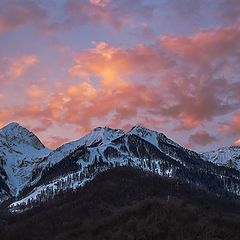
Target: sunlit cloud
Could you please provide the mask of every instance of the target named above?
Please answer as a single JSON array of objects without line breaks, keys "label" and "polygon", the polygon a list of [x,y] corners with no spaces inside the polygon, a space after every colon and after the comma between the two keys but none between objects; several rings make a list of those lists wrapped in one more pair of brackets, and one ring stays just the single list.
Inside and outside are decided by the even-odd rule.
[{"label": "sunlit cloud", "polygon": [[224,124],[220,124],[222,125],[215,130],[218,132],[224,132],[228,131],[230,127],[229,124],[225,123],[222,123]]},{"label": "sunlit cloud", "polygon": [[240,48],[240,44],[239,40],[240,36],[240,25],[236,25],[229,27],[217,27],[213,32],[212,30],[206,31],[201,31],[194,35],[189,37],[185,36],[162,36],[160,43],[163,47],[168,49],[172,52],[178,55],[183,58],[184,62],[182,63],[191,63],[195,64],[196,69],[202,71],[202,75],[208,70],[211,74],[215,71],[220,71],[219,67],[223,68],[228,66],[234,64],[234,60],[238,60],[239,57],[237,48],[238,49]]},{"label": "sunlit cloud", "polygon": [[54,136],[49,139],[45,141],[44,140],[44,144],[50,148],[51,149],[55,149],[65,143],[69,142],[71,140],[68,138],[58,136]]},{"label": "sunlit cloud", "polygon": [[41,98],[46,97],[47,93],[48,92],[44,89],[38,86],[33,84],[33,85],[30,86],[27,90],[28,95],[32,98]]},{"label": "sunlit cloud", "polygon": [[240,133],[240,112],[238,111],[239,112],[235,112],[232,118],[232,122],[229,129],[229,134],[233,136],[238,136]]},{"label": "sunlit cloud", "polygon": [[[0,48],[2,53],[9,40],[10,44],[0,59],[1,104],[0,123],[5,124],[11,121],[27,122],[29,128],[42,135],[49,146],[55,146],[71,138],[71,132],[65,139],[60,129],[53,134],[54,138],[46,140],[54,126],[59,125],[61,129],[70,124],[75,133],[81,135],[99,125],[128,129],[138,123],[150,128],[163,131],[167,129],[172,135],[183,136],[186,145],[189,137],[192,142],[191,147],[215,144],[223,135],[230,143],[239,138],[240,126],[239,110],[240,106],[240,84],[239,80],[240,66],[240,26],[237,19],[238,1],[232,0],[227,1],[223,0],[207,5],[208,0],[200,1],[148,1],[72,0],[60,2],[54,1],[44,2],[5,0],[0,2],[0,33],[2,37]],[[198,25],[194,25],[199,17],[202,17],[204,13],[208,15]],[[164,20],[170,13],[174,14],[171,20]],[[209,6],[208,12],[205,7]]]},{"label": "sunlit cloud", "polygon": [[233,145],[240,146],[240,139],[236,141],[233,143]]},{"label": "sunlit cloud", "polygon": [[[190,130],[200,126],[203,127],[216,116],[222,116],[235,110],[239,107],[240,102],[236,100],[238,86],[236,82],[217,77],[217,71],[214,75],[210,66],[215,59],[214,55],[207,52],[198,52],[198,47],[207,49],[216,47],[220,52],[220,56],[228,58],[231,56],[236,58],[236,53],[230,49],[229,51],[218,47],[218,41],[222,41],[227,46],[234,43],[237,37],[235,31],[238,27],[218,29],[214,31],[201,33],[188,37],[165,36],[155,43],[148,46],[140,44],[133,48],[124,49],[104,42],[94,43],[94,47],[72,55],[75,63],[69,69],[69,75],[78,79],[81,83],[69,85],[64,91],[47,93],[49,100],[42,102],[41,97],[45,96],[45,90],[35,85],[29,86],[28,93],[35,101],[17,109],[16,115],[26,119],[30,118],[42,120],[49,119],[55,122],[76,124],[79,128],[88,129],[94,125],[99,120],[111,123],[115,125],[124,125],[124,121],[130,121],[134,119],[143,119],[143,116],[148,115],[155,119],[175,121],[174,130]],[[231,39],[225,40],[221,32],[230,31],[234,33]],[[204,139],[214,140],[202,132],[197,132]],[[208,60],[209,66],[205,68],[200,63]],[[36,61],[31,59],[25,63],[32,64]],[[202,68],[203,72],[194,71],[198,67]],[[22,68],[15,73],[23,73]],[[199,54],[198,60],[193,53]],[[233,118],[235,127],[237,120]],[[217,56],[214,49],[211,50]],[[186,64],[191,68],[185,68]],[[150,75],[152,80],[148,79]]]},{"label": "sunlit cloud", "polygon": [[36,63],[37,63],[38,59],[37,56],[33,55],[29,55],[31,56],[23,56],[19,58],[13,59],[3,58],[2,61],[4,61],[6,66],[4,70],[3,68],[3,73],[1,78],[0,79],[2,81],[7,84],[11,83],[12,81],[17,79],[21,77],[30,67]]}]

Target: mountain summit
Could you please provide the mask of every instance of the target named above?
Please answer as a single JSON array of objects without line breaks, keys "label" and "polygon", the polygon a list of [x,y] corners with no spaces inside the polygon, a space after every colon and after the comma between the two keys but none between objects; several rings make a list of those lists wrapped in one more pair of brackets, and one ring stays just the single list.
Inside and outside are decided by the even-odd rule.
[{"label": "mountain summit", "polygon": [[139,125],[135,125],[128,133],[129,134],[133,134],[151,143],[155,146],[158,147],[159,141],[166,143],[167,143],[176,147],[180,147],[178,144],[173,141],[169,139],[162,133],[160,133],[156,131],[151,130]]},{"label": "mountain summit", "polygon": [[0,131],[0,199],[5,198],[4,196],[15,195],[27,185],[31,175],[32,170],[40,160],[40,159],[49,154],[51,150],[45,147],[37,137],[31,132],[17,123],[13,122],[4,127]]},{"label": "mountain summit", "polygon": [[21,126],[17,123],[15,122],[13,122],[4,127],[0,130],[0,140],[1,142],[13,147],[20,144],[26,144],[33,147],[38,150],[45,148],[45,147],[38,138],[38,137],[31,132],[25,128]]}]

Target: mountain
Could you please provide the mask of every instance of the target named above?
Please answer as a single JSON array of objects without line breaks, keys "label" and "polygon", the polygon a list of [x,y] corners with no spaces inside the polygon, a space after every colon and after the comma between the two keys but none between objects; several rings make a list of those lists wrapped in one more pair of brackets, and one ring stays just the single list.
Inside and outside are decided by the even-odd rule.
[{"label": "mountain", "polygon": [[33,133],[22,127],[16,123],[11,123],[0,130],[0,200],[4,200],[11,196],[16,196],[29,182],[31,176],[30,173],[34,167],[38,164],[39,160],[40,159],[48,155],[51,151],[51,150],[45,147],[41,142]]},{"label": "mountain", "polygon": [[10,205],[10,210],[14,212],[29,208],[29,206],[53,197],[57,193],[70,188],[75,189],[80,186],[93,179],[98,173],[117,166],[129,166],[136,167],[156,173],[162,176],[166,176],[179,179],[186,182],[193,184],[209,192],[222,196],[230,198],[236,198],[240,193],[240,172],[235,169],[216,165],[203,159],[201,155],[195,152],[184,148],[166,137],[164,134],[153,131],[140,126],[135,126],[132,130],[126,133],[119,129],[101,128],[96,128],[90,133],[78,140],[70,143],[65,144],[59,148],[51,152],[37,163],[33,170],[30,178],[29,187],[25,188],[18,196],[18,199]]},{"label": "mountain", "polygon": [[76,141],[70,142],[54,150],[47,149],[34,134],[16,123],[12,123],[0,130],[0,154],[1,160],[0,171],[0,200],[3,201],[9,198],[10,204],[10,210],[13,212],[21,211],[28,208],[32,205],[47,200],[63,190],[74,189],[93,179],[97,173],[119,166],[129,166],[136,167],[159,174],[160,175],[178,179],[195,185],[209,192],[222,196],[230,198],[236,198],[240,193],[240,172],[236,169],[224,166],[220,166],[205,160],[212,160],[205,155],[197,153],[182,147],[173,141],[167,138],[164,134],[150,130],[138,125],[134,127],[127,133],[120,129],[113,129],[106,127],[100,127],[96,128],[90,133]]},{"label": "mountain", "polygon": [[224,166],[237,169],[238,170],[240,170],[240,146],[230,146],[228,147],[223,147],[213,151],[200,153],[200,155],[204,160],[209,161],[221,166]]}]

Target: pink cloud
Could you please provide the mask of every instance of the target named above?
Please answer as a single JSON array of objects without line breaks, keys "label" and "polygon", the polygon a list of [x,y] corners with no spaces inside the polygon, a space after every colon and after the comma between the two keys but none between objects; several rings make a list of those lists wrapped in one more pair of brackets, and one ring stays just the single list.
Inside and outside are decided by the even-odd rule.
[{"label": "pink cloud", "polygon": [[43,141],[44,145],[45,145],[49,148],[51,149],[55,149],[64,144],[65,143],[69,142],[71,140],[68,138],[58,136],[54,136],[52,137],[48,140],[47,141]]},{"label": "pink cloud", "polygon": [[96,44],[96,47],[91,49],[82,51],[81,53],[75,55],[75,60],[76,64],[71,67],[69,71],[71,76],[96,76],[100,78],[102,82],[102,84],[108,86],[112,84],[117,83],[124,82],[124,78],[127,78],[129,75],[143,73],[145,74],[158,73],[162,70],[170,69],[174,64],[174,60],[168,58],[161,49],[155,49],[152,47],[148,47],[144,45],[137,45],[136,48],[124,49],[118,48],[108,44],[104,42],[99,42],[101,43]]},{"label": "pink cloud", "polygon": [[234,136],[239,136],[240,134],[240,111],[236,111],[238,112],[235,112],[232,118],[232,122],[229,128],[228,133],[229,135]]},{"label": "pink cloud", "polygon": [[217,138],[213,136],[210,135],[210,134],[203,130],[200,130],[198,131],[194,134],[190,135],[189,140],[190,145],[198,145],[205,146],[213,142],[217,141]]},{"label": "pink cloud", "polygon": [[233,143],[233,145],[238,146],[240,146],[240,139],[239,139]]},{"label": "pink cloud", "polygon": [[[33,120],[39,122],[39,127],[43,126],[46,121],[62,125],[69,124],[76,126],[81,132],[85,132],[99,124],[109,124],[113,127],[123,127],[132,123],[140,122],[146,125],[159,125],[167,122],[171,124],[175,130],[187,130],[202,127],[216,117],[224,116],[229,113],[238,112],[240,105],[239,95],[240,85],[235,77],[238,73],[238,50],[239,26],[217,28],[213,31],[202,31],[189,37],[179,36],[162,36],[160,40],[151,45],[138,44],[134,47],[126,49],[103,42],[95,43],[93,47],[73,54],[73,64],[69,69],[69,78],[62,81],[57,90],[47,90],[37,83],[28,86],[26,90],[30,100],[21,105],[12,105],[2,109],[3,119],[10,119]],[[22,76],[31,65],[38,64],[30,55],[29,61],[21,59],[21,63],[12,63],[3,74],[9,73],[13,78]],[[203,144],[213,142],[215,138],[202,130],[191,137],[195,144]],[[223,72],[228,72],[225,68],[221,69],[216,67],[221,60],[221,66],[231,65],[235,67],[234,77],[227,74],[225,78],[219,76]],[[238,113],[233,116],[233,128],[238,130]],[[102,7],[97,5],[101,3],[96,1],[97,7]],[[227,129],[218,129],[219,132]]]},{"label": "pink cloud", "polygon": [[65,24],[72,25],[77,25],[82,26],[80,25],[95,24],[93,25],[105,24],[109,25],[115,29],[119,30],[127,23],[131,22],[134,15],[136,15],[144,18],[148,18],[152,16],[153,8],[145,4],[142,0],[138,1],[120,1],[98,0],[68,0],[65,6],[66,15],[69,17]]},{"label": "pink cloud", "polygon": [[212,31],[209,30],[205,31],[201,31],[194,35],[189,37],[185,36],[162,36],[159,43],[165,48],[183,58],[183,62],[186,63],[194,64],[198,69],[204,73],[207,71],[219,71],[218,67],[228,66],[228,63],[232,62],[232,60],[239,60],[240,40],[240,25],[237,25],[229,27],[219,27]]},{"label": "pink cloud", "polygon": [[224,122],[226,123],[220,123],[220,127],[216,128],[216,131],[219,132],[224,132],[228,131],[230,127],[228,123]]},{"label": "pink cloud", "polygon": [[[216,66],[219,58],[227,65],[233,58],[237,60],[238,56],[235,50],[240,47],[238,39],[240,35],[239,26],[218,28],[214,31],[203,31],[189,37],[175,36],[169,36],[161,37],[160,41],[151,46],[139,45],[131,49],[125,49],[117,48],[105,43],[98,43],[94,49],[86,50],[76,55],[75,59],[76,65],[71,67],[70,72],[71,76],[87,76],[90,80],[94,77],[98,77],[105,89],[113,86],[116,88],[121,84],[127,84],[127,86],[134,84],[134,80],[138,75],[137,79],[141,78],[143,83],[148,90],[152,91],[151,95],[145,99],[148,104],[146,111],[153,115],[173,119],[178,119],[180,123],[175,129],[180,130],[191,129],[210,121],[216,116],[222,116],[239,108],[240,104],[238,97],[239,84],[231,80],[227,80],[223,78],[219,78],[217,74],[221,72]],[[122,106],[115,109],[116,111],[128,113],[135,112],[127,103]],[[147,80],[147,76],[151,76],[155,81],[154,88]]]},{"label": "pink cloud", "polygon": [[235,137],[240,135],[240,113],[239,109],[233,113],[231,121],[226,121],[218,123],[219,125],[219,126],[216,130],[216,131],[225,133],[226,135],[231,137]]},{"label": "pink cloud", "polygon": [[34,84],[30,86],[27,90],[28,95],[32,98],[34,99],[42,98],[44,97],[45,99],[48,93],[46,90],[47,89],[44,89]]},{"label": "pink cloud", "polygon": [[9,84],[13,81],[19,78],[26,73],[29,68],[38,62],[38,60],[37,56],[33,55],[29,55],[31,56],[23,56],[19,58],[14,59],[6,58],[2,58],[1,61],[2,59],[1,63],[3,63],[1,67],[2,72],[1,79],[0,77],[1,82],[5,84]]},{"label": "pink cloud", "polygon": [[30,56],[24,56],[19,59],[13,60],[10,65],[6,74],[9,78],[14,80],[18,78],[22,75],[24,74],[27,69],[38,61],[37,57],[34,55]]},{"label": "pink cloud", "polygon": [[47,17],[47,14],[43,7],[38,3],[33,1],[24,0],[20,1],[12,0],[7,1],[3,0],[0,4],[0,34],[3,33],[13,30],[18,29],[23,26],[29,23],[34,23],[38,25],[44,25]]}]

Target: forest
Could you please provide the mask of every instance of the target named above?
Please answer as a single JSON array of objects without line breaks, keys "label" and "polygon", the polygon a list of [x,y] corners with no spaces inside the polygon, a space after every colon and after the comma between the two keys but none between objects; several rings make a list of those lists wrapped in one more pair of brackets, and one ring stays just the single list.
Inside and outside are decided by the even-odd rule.
[{"label": "forest", "polygon": [[100,173],[91,181],[74,191],[61,192],[47,202],[41,203],[29,210],[19,214],[7,214],[1,222],[0,229],[1,240],[21,239],[26,240],[39,239],[56,239],[60,240],[79,239],[147,239],[177,239],[182,240],[189,239],[239,239],[240,235],[240,206],[238,202],[225,199],[198,189],[193,185],[188,184],[175,179],[160,176],[156,174],[139,169],[130,167],[117,167]]}]

